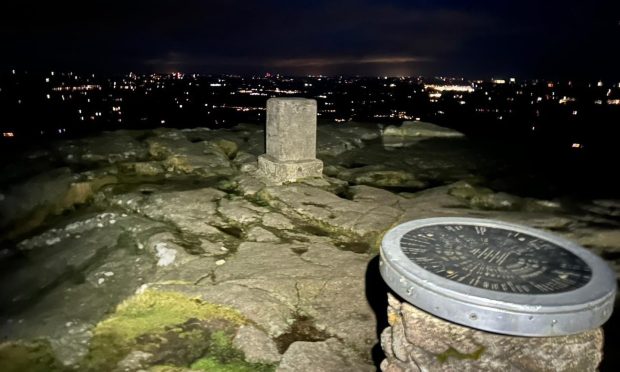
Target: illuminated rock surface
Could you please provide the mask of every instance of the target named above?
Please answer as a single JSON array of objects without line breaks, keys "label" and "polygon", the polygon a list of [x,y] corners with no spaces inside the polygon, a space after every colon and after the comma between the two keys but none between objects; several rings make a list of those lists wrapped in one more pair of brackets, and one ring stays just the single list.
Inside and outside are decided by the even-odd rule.
[{"label": "illuminated rock surface", "polygon": [[[263,128],[244,124],[230,130],[192,129],[112,132],[88,139],[68,141],[19,157],[3,168],[0,194],[0,310],[0,370],[175,370],[228,368],[237,371],[306,370],[309,364],[325,370],[372,370],[371,349],[378,344],[377,319],[385,322],[386,292],[375,289],[382,279],[371,270],[379,239],[391,226],[414,218],[456,216],[495,218],[553,231],[577,241],[601,255],[620,272],[618,202],[607,198],[579,204],[537,199],[526,193],[518,196],[501,187],[489,170],[496,169],[498,159],[480,152],[464,137],[418,139],[401,147],[384,146],[380,126],[354,123],[319,127],[317,156],[325,165],[324,177],[279,186],[256,174],[257,156],[264,153]],[[612,346],[618,335],[605,335]],[[258,350],[253,344],[272,345]]]},{"label": "illuminated rock surface", "polygon": [[383,133],[383,137],[392,137],[396,136],[403,137],[415,137],[430,138],[434,137],[447,138],[463,137],[464,135],[457,131],[426,122],[418,121],[405,121],[399,126],[390,126],[386,127]]}]

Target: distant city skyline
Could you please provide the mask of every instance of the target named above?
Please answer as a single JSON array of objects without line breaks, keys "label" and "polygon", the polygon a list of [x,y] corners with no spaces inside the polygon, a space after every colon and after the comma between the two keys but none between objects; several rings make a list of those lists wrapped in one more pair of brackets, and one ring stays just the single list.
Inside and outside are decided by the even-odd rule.
[{"label": "distant city skyline", "polygon": [[262,74],[267,72],[294,75],[323,74],[327,75],[400,76],[460,76],[468,78],[488,78],[492,77],[620,79],[620,3],[611,1],[467,1],[384,1],[364,0],[295,2],[278,0],[254,1],[234,0],[223,2],[193,0],[181,2],[162,0],[124,2],[110,0],[75,3],[42,2],[34,3],[13,2],[5,5],[0,18],[0,41],[4,47],[0,68],[115,73],[133,71],[141,73],[160,72]]},{"label": "distant city skyline", "polygon": [[185,127],[204,126],[216,128],[227,127],[242,122],[264,122],[265,103],[268,98],[297,96],[317,99],[318,117],[322,123],[369,122],[400,122],[404,120],[430,121],[460,128],[465,131],[491,132],[499,128],[498,134],[505,135],[510,131],[515,136],[530,138],[554,137],[554,141],[574,149],[582,149],[611,136],[605,135],[620,115],[620,82],[527,80],[510,79],[472,80],[444,78],[392,77],[332,77],[318,76],[294,77],[271,75],[243,77],[236,75],[162,74],[135,74],[115,75],[66,73],[50,71],[42,74],[13,70],[8,74],[0,73],[0,106],[2,110],[1,138],[9,139],[33,136],[63,136],[102,130],[167,126]]}]

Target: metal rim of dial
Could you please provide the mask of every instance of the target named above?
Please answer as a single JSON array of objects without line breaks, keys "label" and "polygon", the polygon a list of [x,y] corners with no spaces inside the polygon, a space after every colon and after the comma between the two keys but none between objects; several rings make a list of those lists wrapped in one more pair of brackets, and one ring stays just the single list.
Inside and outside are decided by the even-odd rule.
[{"label": "metal rim of dial", "polygon": [[[613,309],[616,290],[616,276],[609,266],[599,257],[571,241],[543,231],[520,225],[493,220],[455,217],[443,217],[410,221],[397,226],[389,231],[382,240],[381,249],[380,272],[389,287],[409,303],[445,320],[485,331],[518,336],[542,337],[573,334],[597,328],[610,318]],[[588,265],[592,275],[586,283],[575,289],[555,293],[541,294],[507,293],[472,286],[452,280],[428,271],[411,260],[402,250],[401,243],[403,236],[411,231],[437,225],[479,226],[488,228],[508,230],[533,237],[560,247],[576,256]]]}]

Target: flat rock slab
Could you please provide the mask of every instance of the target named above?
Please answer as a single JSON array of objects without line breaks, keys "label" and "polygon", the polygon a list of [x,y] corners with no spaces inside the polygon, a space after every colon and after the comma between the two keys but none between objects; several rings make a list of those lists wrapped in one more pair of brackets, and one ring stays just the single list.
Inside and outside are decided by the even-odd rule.
[{"label": "flat rock slab", "polygon": [[307,243],[283,244],[245,242],[240,245],[236,254],[225,263],[215,269],[213,286],[201,289],[202,297],[206,300],[235,307],[267,331],[270,335],[276,337],[285,334],[297,315],[301,314],[312,318],[317,328],[339,338],[361,351],[375,343],[375,317],[365,298],[365,272],[367,264],[367,257],[363,255],[342,251],[331,245]]},{"label": "flat rock slab", "polygon": [[355,372],[374,371],[375,367],[370,365],[361,363],[355,358],[354,354],[337,340],[332,338],[322,342],[304,342],[300,341],[292,344],[284,355],[280,364],[276,371],[279,372],[292,372],[303,371],[326,372],[338,371],[341,372]]},{"label": "flat rock slab", "polygon": [[360,201],[353,201],[341,198],[331,192],[305,185],[294,184],[294,185],[267,187],[259,194],[262,199],[276,208],[281,209],[284,213],[298,216],[302,219],[311,221],[332,228],[338,232],[352,234],[362,237],[368,237],[386,231],[402,214],[401,210],[393,207],[372,202]]}]

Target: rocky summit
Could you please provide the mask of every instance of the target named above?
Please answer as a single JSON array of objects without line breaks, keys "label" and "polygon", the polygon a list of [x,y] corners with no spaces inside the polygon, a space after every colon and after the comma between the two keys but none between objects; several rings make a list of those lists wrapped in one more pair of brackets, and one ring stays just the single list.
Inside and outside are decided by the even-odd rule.
[{"label": "rocky summit", "polygon": [[[482,151],[463,134],[431,124],[408,122],[399,128],[359,122],[318,127],[317,156],[324,164],[324,177],[277,185],[257,174],[257,157],[265,152],[263,126],[245,124],[229,129],[164,129],[107,132],[95,137],[63,141],[18,155],[2,168],[0,196],[0,338],[0,371],[375,371],[383,358],[378,337],[387,325],[387,293],[378,272],[376,257],[382,235],[394,225],[417,218],[451,216],[494,218],[547,230],[574,240],[603,257],[620,273],[620,201],[609,199],[576,201],[539,198],[526,192],[516,195],[505,187],[507,174],[502,159]],[[441,341],[446,349],[427,354],[438,368],[450,369],[451,361],[459,358],[459,339]],[[619,335],[606,330],[607,345],[617,345]],[[506,360],[505,368],[517,370],[521,367]]]}]

